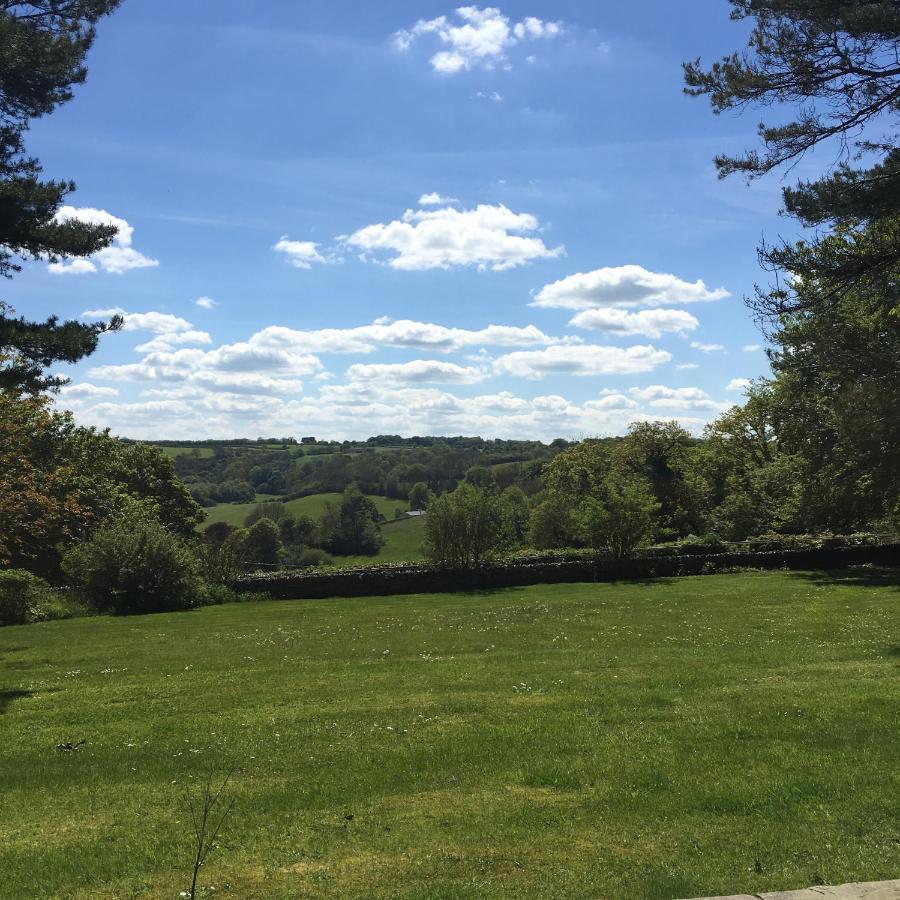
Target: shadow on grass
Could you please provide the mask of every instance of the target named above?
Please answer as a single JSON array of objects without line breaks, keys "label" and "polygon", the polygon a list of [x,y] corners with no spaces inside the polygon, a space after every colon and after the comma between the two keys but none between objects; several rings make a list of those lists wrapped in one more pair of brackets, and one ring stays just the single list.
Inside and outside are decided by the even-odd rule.
[{"label": "shadow on grass", "polygon": [[21,689],[11,689],[7,690],[0,690],[0,715],[4,714],[7,710],[9,706],[13,701],[32,696],[34,692]]},{"label": "shadow on grass", "polygon": [[840,569],[830,569],[811,572],[790,572],[791,577],[813,582],[818,585],[838,584],[868,587],[885,587],[900,591],[900,569],[887,567],[861,565]]},{"label": "shadow on grass", "polygon": [[551,586],[556,588],[571,587],[583,587],[587,585],[604,586],[644,586],[667,585],[673,584],[680,580],[678,577],[662,576],[631,579],[621,578],[613,580],[549,582],[541,582],[525,585],[518,585],[503,587],[489,587],[452,591],[453,594],[465,597],[481,597],[523,593],[530,588]]}]

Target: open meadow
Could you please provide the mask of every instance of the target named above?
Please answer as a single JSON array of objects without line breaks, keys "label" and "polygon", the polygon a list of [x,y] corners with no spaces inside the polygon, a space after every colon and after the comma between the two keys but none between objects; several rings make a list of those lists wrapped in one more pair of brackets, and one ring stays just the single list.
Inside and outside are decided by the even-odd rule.
[{"label": "open meadow", "polygon": [[234,766],[229,792],[236,804],[201,875],[202,896],[245,898],[354,897],[670,898],[896,877],[900,868],[900,677],[900,579],[897,572],[861,568],[843,573],[744,573],[625,584],[557,585],[469,594],[251,603],[132,618],[87,618],[0,629],[0,897],[176,898],[190,883],[190,825],[186,800],[211,771],[218,780]]},{"label": "open meadow", "polygon": [[[214,522],[225,522],[235,527],[243,527],[246,519],[260,504],[280,500],[277,495],[257,495],[256,499],[247,503],[222,503],[205,509],[206,519],[196,527],[200,532]],[[322,515],[328,503],[340,504],[342,494],[333,492],[310,495],[285,502],[284,506],[287,513],[296,516],[304,515],[317,519]],[[374,495],[368,495],[388,522],[392,522],[398,509],[404,511],[408,508],[408,502]]]}]

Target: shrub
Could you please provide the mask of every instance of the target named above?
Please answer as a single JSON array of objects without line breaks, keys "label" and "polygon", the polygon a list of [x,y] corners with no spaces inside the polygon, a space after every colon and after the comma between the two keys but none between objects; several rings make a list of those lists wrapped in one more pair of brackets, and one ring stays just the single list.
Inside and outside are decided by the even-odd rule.
[{"label": "shrub", "polygon": [[163,526],[156,516],[152,507],[138,503],[132,503],[108,524],[95,532],[89,540],[69,551],[64,558],[63,569],[73,583],[82,590],[87,600],[98,610],[109,610],[119,614],[134,614],[188,609],[200,605],[204,597],[204,586],[199,576],[197,560],[183,541]]},{"label": "shrub", "polygon": [[23,624],[45,618],[44,610],[53,606],[53,592],[44,580],[26,571],[13,569],[0,571],[0,626]]},{"label": "shrub", "polygon": [[306,548],[300,554],[298,558],[298,564],[303,567],[318,567],[332,563],[332,558],[329,554],[322,550],[317,548]]}]

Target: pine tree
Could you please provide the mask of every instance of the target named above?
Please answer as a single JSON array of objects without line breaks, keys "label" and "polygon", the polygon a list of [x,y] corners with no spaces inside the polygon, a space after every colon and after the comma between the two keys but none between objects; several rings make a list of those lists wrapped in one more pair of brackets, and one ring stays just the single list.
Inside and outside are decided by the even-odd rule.
[{"label": "pine tree", "polygon": [[[715,159],[721,178],[738,172],[752,179],[794,163],[820,144],[836,141],[841,151],[835,164],[813,181],[802,181],[783,190],[785,212],[816,232],[816,237],[793,244],[785,242],[759,247],[763,267],[827,285],[827,290],[813,293],[796,290],[797,278],[782,279],[775,290],[759,290],[750,307],[767,319],[809,309],[810,303],[821,303],[864,285],[878,287],[891,279],[900,255],[900,148],[897,144],[897,126],[900,115],[900,4],[894,0],[731,0],[733,20],[755,20],[747,51],[730,55],[705,70],[698,60],[684,65],[686,94],[709,96],[714,112],[795,104],[796,115],[784,124],[758,126],[764,152],[753,150],[736,157],[722,155]],[[828,241],[829,232],[841,234],[840,242]]]},{"label": "pine tree", "polygon": [[[23,138],[31,120],[47,114],[73,97],[73,88],[86,80],[85,56],[93,43],[97,21],[118,7],[120,0],[34,0],[30,2],[0,1],[0,275],[10,277],[21,269],[20,259],[58,260],[64,257],[85,257],[110,244],[116,228],[71,220],[57,221],[56,214],[66,196],[76,188],[72,181],[42,180],[40,162],[27,154]],[[59,386],[64,380],[44,375],[47,367],[58,361],[73,362],[94,351],[101,333],[122,327],[119,317],[105,323],[59,322],[55,316],[39,323],[13,317],[10,305],[0,301],[0,389],[32,393]]]}]

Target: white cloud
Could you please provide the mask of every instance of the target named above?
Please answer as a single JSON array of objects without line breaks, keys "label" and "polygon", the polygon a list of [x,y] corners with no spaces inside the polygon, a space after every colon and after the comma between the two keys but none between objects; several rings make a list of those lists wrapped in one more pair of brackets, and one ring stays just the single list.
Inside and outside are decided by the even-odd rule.
[{"label": "white cloud", "polygon": [[652,338],[659,338],[665,333],[673,333],[684,334],[699,327],[699,321],[691,314],[683,310],[667,309],[651,309],[632,312],[618,308],[586,309],[578,313],[568,323],[580,328],[625,335],[641,335]]},{"label": "white cloud", "polygon": [[482,204],[471,210],[459,210],[448,207],[431,210],[407,210],[400,220],[369,225],[344,238],[345,243],[361,250],[367,260],[377,253],[389,253],[388,264],[395,269],[420,270],[475,265],[482,271],[489,268],[497,271],[510,269],[536,259],[558,257],[565,252],[563,247],[549,249],[540,238],[528,235],[539,230],[539,219],[527,213],[516,214],[503,205],[494,206]]},{"label": "white cloud", "polygon": [[149,353],[168,350],[174,346],[186,344],[203,344],[207,345],[212,343],[212,338],[207,332],[195,330],[190,330],[181,332],[161,334],[149,341],[139,345],[135,348],[137,352]]},{"label": "white cloud", "polygon": [[322,255],[319,251],[320,244],[310,241],[302,241],[290,240],[286,236],[282,236],[272,249],[277,252],[285,254],[289,263],[296,268],[307,270],[311,268],[313,263],[319,263],[323,264],[334,261]]},{"label": "white cloud", "polygon": [[59,394],[65,397],[92,397],[117,396],[119,392],[115,388],[97,386],[89,382],[82,382],[77,384],[67,384],[60,388]]},{"label": "white cloud", "polygon": [[532,379],[539,379],[549,375],[565,375],[588,376],[641,373],[650,371],[672,359],[671,354],[653,347],[638,345],[626,348],[594,345],[552,346],[543,350],[514,352],[498,357],[494,362],[494,372]]},{"label": "white cloud", "polygon": [[59,209],[54,218],[59,223],[75,220],[95,225],[113,225],[119,230],[110,245],[87,258],[72,258],[48,264],[48,271],[57,275],[73,274],[77,275],[98,272],[98,267],[107,273],[120,274],[135,269],[159,266],[159,262],[146,256],[134,249],[132,245],[134,229],[127,221],[100,209],[64,206]]},{"label": "white cloud", "polygon": [[584,406],[589,409],[606,410],[627,409],[625,410],[637,409],[639,405],[635,400],[629,398],[622,394],[615,393],[605,395],[599,400],[587,401]]},{"label": "white cloud", "polygon": [[677,409],[721,411],[728,408],[728,404],[716,402],[702,389],[695,387],[673,388],[662,385],[651,385],[644,388],[629,388],[629,394],[636,400],[648,402],[653,409]]},{"label": "white cloud", "polygon": [[752,380],[748,378],[732,378],[727,385],[727,390],[732,391],[743,390],[747,388],[752,384]]},{"label": "white cloud", "polygon": [[716,343],[706,343],[695,341],[691,341],[690,347],[704,353],[710,353],[724,351],[725,349],[724,345]]},{"label": "white cloud", "polygon": [[209,297],[203,296],[195,300],[195,304],[202,309],[210,310],[219,305],[216,301]]},{"label": "white cloud", "polygon": [[556,437],[579,438],[585,435],[623,434],[631,422],[673,417],[694,433],[699,433],[714,412],[673,410],[661,413],[622,394],[608,395],[579,404],[560,395],[518,396],[508,391],[462,398],[442,389],[367,382],[321,386],[315,395],[293,396],[277,381],[269,391],[256,387],[246,389],[210,388],[197,381],[178,384],[159,384],[143,392],[137,402],[113,403],[97,397],[73,397],[69,402],[81,422],[111,427],[117,433],[138,437],[158,438],[162,429],[173,438],[248,437],[283,431],[285,423],[294,423],[295,433],[313,433],[338,439],[366,437],[387,430],[402,434],[479,434],[489,438],[525,438],[549,441]]},{"label": "white cloud", "polygon": [[460,202],[455,198],[449,197],[445,197],[436,192],[422,194],[418,200],[418,206],[440,206],[453,204]]},{"label": "white cloud", "polygon": [[445,361],[431,360],[415,360],[410,362],[395,364],[355,364],[347,369],[346,378],[352,382],[404,383],[446,383],[469,384],[484,380],[490,374],[477,367],[465,367]]},{"label": "white cloud", "polygon": [[429,20],[421,19],[410,28],[395,32],[394,45],[400,51],[407,51],[416,40],[426,35],[435,35],[446,49],[438,51],[429,60],[434,70],[443,74],[452,74],[478,67],[490,70],[500,65],[504,68],[512,68],[506,53],[523,42],[558,37],[562,32],[562,23],[546,21],[531,16],[514,23],[497,8],[489,7],[464,6],[456,9],[457,25],[445,16],[440,16]]},{"label": "white cloud", "polygon": [[618,267],[607,267],[584,273],[578,273],[547,285],[539,292],[531,305],[539,307],[584,310],[608,307],[664,306],[684,303],[714,301],[730,295],[723,287],[710,291],[702,280],[690,283],[670,274],[651,272],[639,265],[625,265]]},{"label": "white cloud", "polygon": [[497,103],[501,102],[505,99],[499,92],[495,91],[486,92],[482,91],[478,91],[474,95],[475,99],[479,99],[488,100]]},{"label": "white cloud", "polygon": [[533,325],[523,326],[489,325],[483,329],[471,330],[409,320],[386,321],[379,319],[369,325],[341,329],[297,330],[281,326],[270,326],[253,335],[249,340],[254,345],[290,349],[301,352],[332,353],[369,353],[380,347],[386,347],[434,351],[447,353],[470,347],[495,346],[518,347],[548,346],[558,343],[569,343],[572,339],[550,337]]},{"label": "white cloud", "polygon": [[171,314],[152,311],[141,313],[130,313],[119,307],[85,310],[80,317],[85,319],[108,318],[116,314],[124,318],[123,332],[148,331],[158,336],[152,340],[136,347],[138,352],[149,353],[171,349],[173,345],[190,344],[212,344],[212,338],[207,332],[195,330],[189,321],[181,317]]},{"label": "white cloud", "polygon": [[697,363],[692,363],[683,363],[676,365],[676,369],[681,370],[693,370],[701,368]]},{"label": "white cloud", "polygon": [[761,349],[761,344],[747,344],[742,348],[743,352],[755,352]]},{"label": "white cloud", "polygon": [[117,315],[124,317],[123,331],[130,331],[146,330],[158,334],[173,334],[179,332],[189,331],[193,327],[191,323],[183,318],[170,314],[153,311],[142,313],[130,313],[119,307],[111,307],[99,309],[91,309],[83,311],[81,315],[82,319],[107,318]]}]

